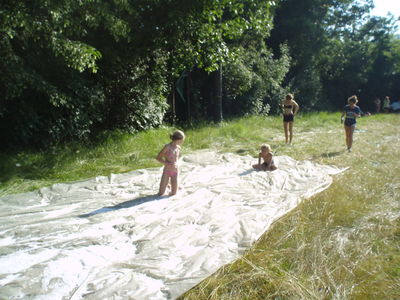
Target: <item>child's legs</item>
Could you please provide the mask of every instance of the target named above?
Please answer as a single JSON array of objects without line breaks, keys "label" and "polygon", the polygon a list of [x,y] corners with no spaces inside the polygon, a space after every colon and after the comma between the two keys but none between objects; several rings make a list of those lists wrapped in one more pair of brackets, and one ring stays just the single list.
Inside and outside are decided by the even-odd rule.
[{"label": "child's legs", "polygon": [[260,169],[260,165],[259,164],[255,164],[251,166],[255,169]]},{"label": "child's legs", "polygon": [[167,185],[169,181],[169,175],[164,172],[163,172],[160,183],[159,191],[159,195],[161,196],[164,195]]},{"label": "child's legs", "polygon": [[345,126],[346,140],[346,145],[349,150],[352,146],[353,133],[355,128],[354,126],[346,126],[345,124],[344,128]]},{"label": "child's legs", "polygon": [[292,142],[293,134],[293,122],[289,122],[288,126],[289,126],[290,137],[289,140],[290,144]]},{"label": "child's legs", "polygon": [[351,148],[352,147],[353,139],[353,135],[355,128],[355,126],[350,126],[349,129],[349,143],[348,148]]},{"label": "child's legs", "polygon": [[345,125],[344,127],[345,131],[345,136],[347,149],[349,146],[349,130],[348,126]]},{"label": "child's legs", "polygon": [[284,131],[285,135],[285,142],[288,143],[288,136],[289,126],[289,122],[283,122]]},{"label": "child's legs", "polygon": [[170,195],[175,195],[177,193],[178,187],[178,174],[175,174],[177,175],[171,177],[171,190]]}]

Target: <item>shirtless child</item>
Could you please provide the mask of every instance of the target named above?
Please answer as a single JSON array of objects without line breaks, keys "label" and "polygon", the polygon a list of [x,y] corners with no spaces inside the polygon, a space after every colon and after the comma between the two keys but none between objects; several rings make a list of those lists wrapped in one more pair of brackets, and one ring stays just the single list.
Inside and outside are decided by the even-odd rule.
[{"label": "shirtless child", "polygon": [[271,147],[267,144],[263,144],[262,146],[261,144],[261,151],[259,154],[258,164],[254,164],[253,167],[255,169],[265,171],[272,171],[277,169],[276,165],[274,164],[273,155],[271,151]]}]

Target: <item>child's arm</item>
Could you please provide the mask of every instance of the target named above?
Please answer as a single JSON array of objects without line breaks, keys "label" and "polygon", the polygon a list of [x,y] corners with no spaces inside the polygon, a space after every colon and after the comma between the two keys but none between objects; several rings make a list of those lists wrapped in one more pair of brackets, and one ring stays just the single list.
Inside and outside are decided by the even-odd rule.
[{"label": "child's arm", "polygon": [[167,150],[167,146],[164,146],[162,150],[159,153],[156,158],[156,160],[163,164],[164,165],[166,164],[166,160],[164,159],[166,150]]},{"label": "child's arm", "polygon": [[262,157],[260,152],[259,154],[258,165],[260,168],[261,164],[261,159]]},{"label": "child's arm", "polygon": [[293,106],[294,104],[294,109],[293,114],[296,115],[299,110],[299,106],[297,102],[293,100],[292,99]]},{"label": "child's arm", "polygon": [[358,113],[354,112],[354,116],[357,118],[361,116],[361,112],[362,113],[360,108],[359,108],[356,110],[357,112]]}]

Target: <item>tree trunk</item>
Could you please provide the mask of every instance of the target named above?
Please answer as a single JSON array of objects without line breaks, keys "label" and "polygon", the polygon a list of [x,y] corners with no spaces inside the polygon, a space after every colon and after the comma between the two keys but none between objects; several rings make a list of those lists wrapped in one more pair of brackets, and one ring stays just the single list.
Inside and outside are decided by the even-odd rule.
[{"label": "tree trunk", "polygon": [[186,80],[186,91],[187,109],[187,120],[190,125],[192,122],[191,103],[191,94],[192,84],[191,73],[189,70]]},{"label": "tree trunk", "polygon": [[219,123],[223,121],[222,101],[222,64],[221,62],[219,68],[215,73],[215,121]]},{"label": "tree trunk", "polygon": [[175,84],[173,81],[172,86],[172,101],[171,105],[172,111],[172,120],[173,124],[175,124],[176,114],[176,105],[175,90],[176,86],[175,88]]}]

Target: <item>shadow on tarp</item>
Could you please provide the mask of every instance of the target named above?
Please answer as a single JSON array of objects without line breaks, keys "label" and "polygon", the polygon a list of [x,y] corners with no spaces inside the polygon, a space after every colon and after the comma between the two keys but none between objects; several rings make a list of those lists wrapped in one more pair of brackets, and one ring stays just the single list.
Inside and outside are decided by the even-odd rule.
[{"label": "shadow on tarp", "polygon": [[262,171],[254,169],[251,169],[247,170],[239,174],[239,176],[244,176],[249,174],[253,172],[263,172],[268,173],[275,172],[273,171],[269,171],[271,170],[266,171]]},{"label": "shadow on tarp", "polygon": [[116,210],[128,208],[140,205],[147,202],[160,200],[166,197],[166,196],[153,195],[149,195],[149,196],[142,197],[126,201],[113,206],[109,206],[101,208],[86,214],[79,215],[78,217],[82,218],[86,218],[92,216],[112,211],[116,211]]},{"label": "shadow on tarp", "polygon": [[247,170],[239,174],[239,176],[244,176],[249,174],[257,170],[253,169],[250,169],[248,170]]}]

